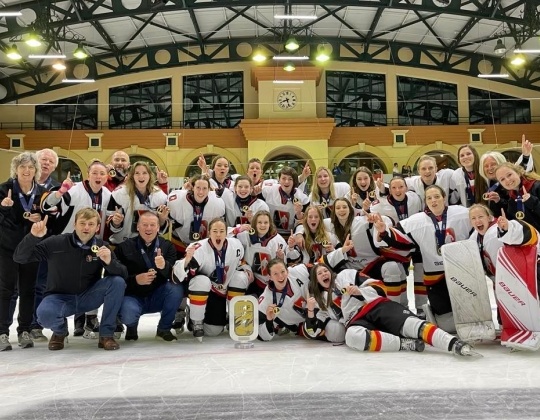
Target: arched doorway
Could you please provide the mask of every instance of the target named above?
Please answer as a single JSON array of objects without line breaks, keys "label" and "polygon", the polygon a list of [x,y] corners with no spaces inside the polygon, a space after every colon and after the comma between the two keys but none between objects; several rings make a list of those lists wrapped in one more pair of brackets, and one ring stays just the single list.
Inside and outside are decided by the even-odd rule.
[{"label": "arched doorway", "polygon": [[[189,164],[186,169],[185,176],[186,177],[190,178],[196,175],[201,173],[201,169],[197,166],[198,157],[193,160]],[[213,158],[219,155],[215,154],[204,154],[205,162],[210,169]],[[232,175],[238,173],[234,165],[229,161],[229,174]]]},{"label": "arched doorway", "polygon": [[[437,162],[437,170],[446,169],[456,169],[460,167],[456,160],[455,157],[446,151],[442,150],[435,150],[427,153],[426,154],[435,158]],[[413,169],[413,173],[417,173],[418,158],[414,165]]]},{"label": "arched doorway", "polygon": [[[307,161],[306,159],[294,154],[289,153],[287,154],[281,154],[274,157],[270,160],[265,161],[263,165],[263,177],[266,179],[278,179],[278,174],[283,167],[287,166],[293,168],[297,173],[300,176]],[[310,191],[312,177],[308,177],[307,183],[305,191]]]},{"label": "arched doorway", "polygon": [[374,173],[380,172],[387,173],[387,169],[382,160],[375,155],[368,152],[358,152],[347,156],[338,164],[341,174],[335,176],[335,181],[349,182],[352,174],[360,167],[366,167]]},{"label": "arched doorway", "polygon": [[70,177],[73,182],[79,182],[83,180],[83,175],[81,170],[78,164],[74,161],[70,159],[65,157],[59,156],[59,161],[55,171],[51,173],[51,177],[61,183],[66,177],[68,172],[70,173]]},{"label": "arched doorway", "polygon": [[157,174],[157,164],[150,158],[146,156],[142,155],[130,155],[129,160],[130,158],[130,165],[132,165],[135,163],[140,161],[145,162],[148,164],[155,174]]}]

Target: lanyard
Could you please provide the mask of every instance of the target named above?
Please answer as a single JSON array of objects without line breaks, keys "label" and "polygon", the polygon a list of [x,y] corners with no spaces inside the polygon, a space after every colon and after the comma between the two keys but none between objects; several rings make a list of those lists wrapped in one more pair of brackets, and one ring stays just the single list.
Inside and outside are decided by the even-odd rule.
[{"label": "lanyard", "polygon": [[402,201],[398,201],[393,198],[394,197],[389,196],[387,200],[394,207],[398,217],[398,220],[403,220],[407,218],[408,218],[408,199],[407,195]]},{"label": "lanyard", "polygon": [[53,181],[51,176],[49,176],[46,181],[42,184],[40,185],[43,187],[47,190],[49,190],[51,188],[52,184]]},{"label": "lanyard", "polygon": [[32,209],[36,194],[37,188],[36,184],[33,182],[31,193],[29,198],[24,194],[22,192],[19,185],[18,181],[14,178],[13,183],[14,192],[18,195],[21,205],[25,211],[25,215],[29,217]]},{"label": "lanyard", "polygon": [[436,241],[437,245],[437,251],[438,255],[441,255],[441,248],[443,244],[444,246],[446,233],[447,211],[446,206],[442,216],[442,224],[440,229],[439,227],[439,223],[436,216],[430,211],[426,211],[426,213],[430,218],[434,224]]},{"label": "lanyard", "polygon": [[[208,197],[205,198],[202,203],[198,203],[194,198],[193,194],[188,194],[186,197],[188,202],[192,205],[193,209],[193,234],[199,234],[203,218],[204,208],[208,201]],[[202,240],[202,237],[197,238]]]},{"label": "lanyard", "polygon": [[516,208],[517,210],[515,214],[516,219],[521,220],[523,220],[525,216],[524,210],[524,206],[522,197],[521,193],[517,193],[517,196],[515,200],[516,202]]},{"label": "lanyard", "polygon": [[92,203],[92,208],[99,212],[100,212],[101,208],[102,200],[102,191],[101,187],[98,193],[94,193],[90,187],[88,181],[85,181],[83,184],[91,199]]},{"label": "lanyard", "polygon": [[146,206],[146,207],[150,209],[150,195],[146,196],[141,193],[137,190],[135,188],[135,193],[139,200],[139,203]]},{"label": "lanyard", "polygon": [[471,185],[470,181],[475,179],[475,175],[474,172],[469,172],[465,170],[463,171],[466,185],[466,189],[467,203],[469,206],[473,204],[474,204],[474,186],[471,186]]},{"label": "lanyard", "polygon": [[213,250],[214,254],[216,270],[216,275],[217,279],[216,283],[220,284],[224,284],[225,280],[225,260],[228,242],[227,240],[224,241],[223,246],[221,250],[217,250],[210,239],[208,242]]},{"label": "lanyard", "polygon": [[91,245],[85,244],[83,244],[81,240],[78,237],[74,231],[72,234],[73,240],[78,247],[84,250],[86,250],[90,249],[95,253],[99,247],[97,245],[95,235],[92,239],[92,241]]},{"label": "lanyard", "polygon": [[273,296],[273,304],[280,308],[281,308],[288,293],[289,283],[288,285],[288,280],[287,278],[287,283],[285,284],[285,288],[281,291],[281,295],[279,301],[279,303],[277,299],[277,293],[274,287],[272,290]]},{"label": "lanyard", "polygon": [[281,198],[281,203],[283,204],[287,204],[288,201],[294,201],[294,197],[296,190],[294,187],[290,194],[285,193],[285,190],[284,192],[281,186],[279,187],[279,191]]},{"label": "lanyard", "polygon": [[[152,270],[156,270],[155,261],[151,261],[149,257],[147,252],[145,250],[145,245],[140,237],[139,237],[136,243],[137,249],[139,250],[148,269],[149,270],[154,269]],[[160,245],[158,236],[157,238],[156,236],[156,240],[153,251],[152,250],[152,255],[155,255]]]},{"label": "lanyard", "polygon": [[251,196],[247,196],[246,198],[241,198],[237,195],[236,194],[235,201],[239,209],[241,210],[242,214],[244,214],[248,211],[250,206],[258,199],[255,195],[255,197]]}]

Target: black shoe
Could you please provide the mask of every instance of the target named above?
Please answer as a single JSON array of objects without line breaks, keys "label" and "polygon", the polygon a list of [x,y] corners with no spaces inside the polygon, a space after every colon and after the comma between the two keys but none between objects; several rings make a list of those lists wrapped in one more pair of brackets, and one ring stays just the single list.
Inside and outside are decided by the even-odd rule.
[{"label": "black shoe", "polygon": [[126,328],[125,340],[128,341],[137,341],[138,339],[138,331],[137,326],[129,327],[128,325]]},{"label": "black shoe", "polygon": [[75,315],[74,322],[74,328],[75,326],[74,332],[74,336],[81,336],[84,334],[85,314],[83,313],[84,314],[79,314]]},{"label": "black shoe", "polygon": [[156,333],[156,338],[159,338],[164,340],[170,342],[174,340],[178,340],[176,336],[172,334],[170,330],[160,330],[158,329]]}]

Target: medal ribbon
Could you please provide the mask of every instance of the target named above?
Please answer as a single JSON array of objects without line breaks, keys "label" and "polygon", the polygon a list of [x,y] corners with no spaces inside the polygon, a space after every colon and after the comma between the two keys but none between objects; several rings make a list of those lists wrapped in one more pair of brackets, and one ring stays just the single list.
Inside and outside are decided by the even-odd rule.
[{"label": "medal ribbon", "polygon": [[91,245],[85,244],[83,244],[81,240],[78,237],[74,231],[72,234],[73,240],[78,247],[85,250],[91,249],[92,247],[96,245],[96,239],[95,235],[92,239],[92,241]]},{"label": "medal ribbon", "polygon": [[408,218],[408,205],[407,196],[405,196],[404,200],[400,201],[395,200],[393,197],[389,196],[387,200],[394,207],[398,217],[398,220],[403,220],[407,218]]},{"label": "medal ribbon", "polygon": [[196,202],[192,193],[186,196],[188,202],[192,205],[193,209],[193,233],[199,233],[202,222],[202,218],[205,206],[208,201],[208,197],[201,203]]},{"label": "medal ribbon", "polygon": [[[145,245],[140,237],[139,237],[136,243],[137,249],[140,251],[146,266],[147,266],[148,270],[153,269],[155,270],[157,268],[155,265],[155,261],[150,259],[147,252],[145,250]],[[160,244],[158,239],[160,238],[156,237],[154,248],[152,252],[152,256],[156,254]]]},{"label": "medal ribbon", "polygon": [[279,191],[281,198],[281,202],[283,205],[287,204],[288,201],[293,201],[294,195],[296,191],[296,187],[295,189],[294,187],[290,194],[285,193],[281,187],[280,185],[279,190]]},{"label": "medal ribbon", "polygon": [[216,276],[217,278],[216,283],[223,284],[225,279],[225,257],[228,243],[226,239],[221,250],[217,250],[211,240],[208,241],[214,252],[216,271]]},{"label": "medal ribbon", "polygon": [[281,291],[281,295],[279,301],[279,303],[277,299],[277,293],[274,287],[272,290],[273,296],[273,304],[280,308],[281,308],[288,293],[288,288],[289,286],[288,282],[288,278],[284,289]]},{"label": "medal ribbon", "polygon": [[447,215],[447,206],[442,214],[441,227],[439,229],[439,223],[436,216],[430,211],[426,211],[426,213],[430,218],[434,224],[436,241],[439,251],[443,244],[444,246],[445,240],[446,229]]},{"label": "medal ribbon", "polygon": [[474,204],[474,186],[471,186],[470,180],[474,180],[474,172],[468,172],[464,170],[464,174],[466,186],[467,203],[470,207],[470,205]]},{"label": "medal ribbon", "polygon": [[13,188],[15,193],[18,194],[19,200],[25,212],[31,213],[36,194],[37,189],[37,185],[33,181],[32,189],[29,198],[27,195],[23,194],[18,182],[15,178],[13,181]]},{"label": "medal ribbon", "polygon": [[92,208],[99,212],[101,211],[102,195],[102,189],[100,189],[100,190],[97,194],[93,192],[89,185],[88,181],[85,181],[83,184],[89,195],[91,199],[92,203]]}]

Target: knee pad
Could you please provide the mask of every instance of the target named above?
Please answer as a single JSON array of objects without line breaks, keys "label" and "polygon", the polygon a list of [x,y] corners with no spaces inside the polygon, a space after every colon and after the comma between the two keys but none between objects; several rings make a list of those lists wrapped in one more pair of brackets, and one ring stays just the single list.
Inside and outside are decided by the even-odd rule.
[{"label": "knee pad", "polygon": [[359,326],[352,326],[347,329],[345,336],[345,341],[346,345],[354,349],[361,351],[366,351],[366,349],[369,349],[371,339],[369,332],[366,328]]},{"label": "knee pad", "polygon": [[191,291],[210,292],[211,288],[211,283],[210,279],[206,276],[202,275],[197,275],[190,280],[188,290]]},{"label": "knee pad", "polygon": [[204,323],[203,327],[204,329],[204,335],[207,336],[216,336],[220,334],[224,331],[224,326],[216,325],[215,325]]},{"label": "knee pad", "polygon": [[406,278],[405,272],[403,266],[393,261],[389,261],[382,265],[381,269],[382,281],[390,283],[399,283],[401,280]]}]

